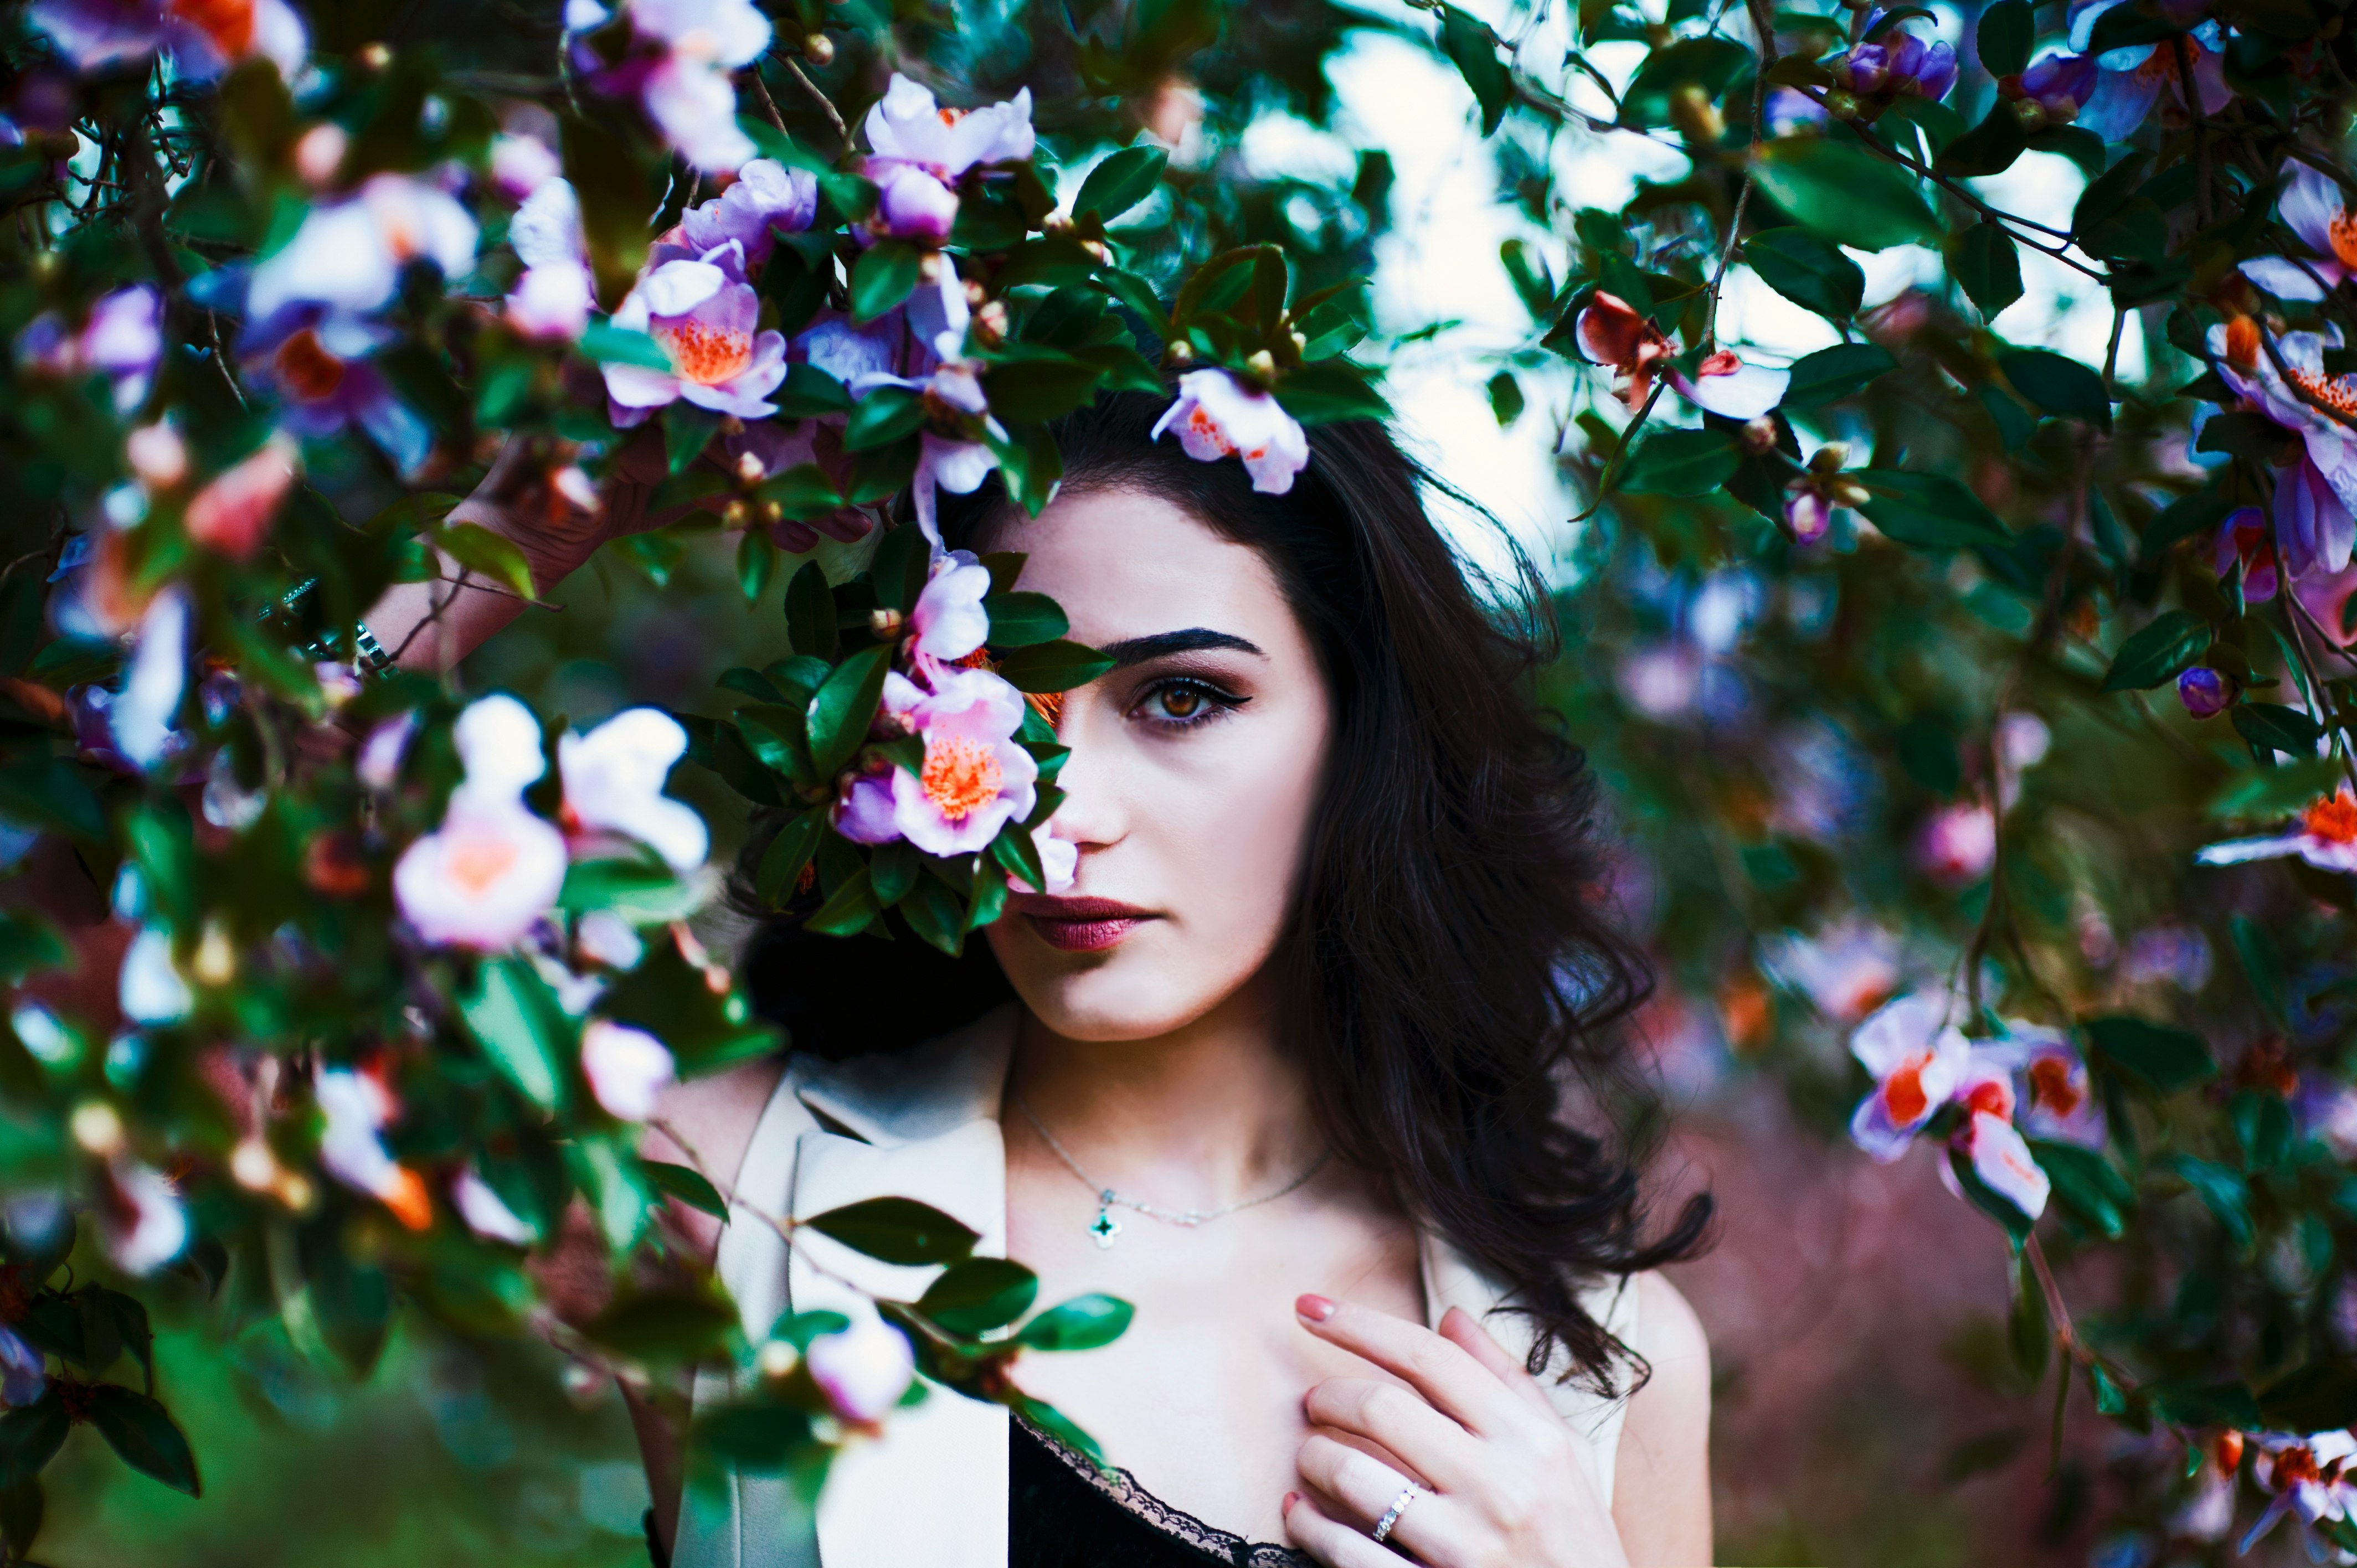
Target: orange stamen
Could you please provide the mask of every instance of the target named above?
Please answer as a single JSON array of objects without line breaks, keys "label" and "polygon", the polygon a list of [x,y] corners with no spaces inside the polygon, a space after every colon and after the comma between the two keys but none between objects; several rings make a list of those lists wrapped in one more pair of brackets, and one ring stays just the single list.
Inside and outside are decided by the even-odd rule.
[{"label": "orange stamen", "polygon": [[521,854],[515,845],[500,838],[475,837],[462,841],[451,854],[448,864],[451,879],[469,896],[479,897],[488,892],[513,865]]},{"label": "orange stamen", "polygon": [[1882,1090],[1887,1112],[1894,1125],[1907,1125],[1921,1118],[1928,1108],[1928,1097],[1921,1083],[1921,1072],[1932,1059],[1928,1053],[1911,1058],[1889,1078]]},{"label": "orange stamen", "polygon": [[277,377],[299,398],[307,401],[320,401],[335,394],[346,375],[346,363],[325,349],[314,329],[306,328],[289,337],[280,347],[272,360]]},{"label": "orange stamen", "polygon": [[2084,1101],[2085,1095],[2072,1084],[2069,1063],[2059,1058],[2048,1057],[2033,1062],[2027,1072],[2032,1102],[2049,1109],[2058,1115],[2066,1117],[2075,1112]]},{"label": "orange stamen", "polygon": [[2332,798],[2315,801],[2304,811],[2302,817],[2303,829],[2308,835],[2334,844],[2346,844],[2357,841],[2357,799],[2345,789]]},{"label": "orange stamen", "polygon": [[692,318],[677,324],[658,326],[651,332],[672,360],[675,372],[685,380],[708,387],[734,379],[751,364],[754,342],[750,334],[716,329]]},{"label": "orange stamen", "polygon": [[927,796],[946,819],[955,823],[987,806],[998,797],[1004,771],[992,746],[966,736],[951,736],[929,742],[919,779]]}]

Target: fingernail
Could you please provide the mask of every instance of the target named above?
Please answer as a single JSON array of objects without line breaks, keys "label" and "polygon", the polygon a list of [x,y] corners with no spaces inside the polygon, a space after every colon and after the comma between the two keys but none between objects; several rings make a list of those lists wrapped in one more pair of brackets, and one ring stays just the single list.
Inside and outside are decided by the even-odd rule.
[{"label": "fingernail", "polygon": [[1285,1495],[1280,1507],[1281,1517],[1289,1515],[1290,1509],[1299,1501],[1300,1494],[1289,1491]]},{"label": "fingernail", "polygon": [[1336,1303],[1321,1295],[1310,1294],[1297,1298],[1297,1314],[1313,1322],[1324,1322],[1331,1316],[1336,1309]]}]

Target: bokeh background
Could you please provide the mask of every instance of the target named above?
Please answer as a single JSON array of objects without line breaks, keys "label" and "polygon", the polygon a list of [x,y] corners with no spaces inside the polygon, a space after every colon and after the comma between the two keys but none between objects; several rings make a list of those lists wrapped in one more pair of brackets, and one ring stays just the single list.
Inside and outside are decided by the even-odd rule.
[{"label": "bokeh background", "polygon": [[[1719,1388],[1714,1471],[1723,1563],[1918,1566],[2101,1561],[2086,1523],[2106,1455],[2078,1447],[2050,1475],[2042,1416],[2005,1353],[2006,1264],[1999,1232],[1941,1189],[1928,1156],[1878,1167],[1846,1144],[1840,1002],[1827,1000],[1824,948],[1778,948],[1805,919],[1778,890],[1819,874],[1789,843],[1850,856],[1857,875],[1904,884],[1917,800],[1893,800],[1876,781],[1895,765],[1871,736],[1803,727],[1781,744],[1783,826],[1733,844],[1723,829],[1760,766],[1697,737],[1757,714],[1732,657],[1754,633],[1805,637],[1879,583],[1841,535],[1817,571],[1772,584],[1746,570],[1631,545],[1602,522],[1578,523],[1565,435],[1598,380],[1536,348],[1537,326],[1500,262],[1501,244],[1544,234],[1523,204],[1537,158],[1585,205],[1609,209],[1684,165],[1658,142],[1566,131],[1546,146],[1480,135],[1470,93],[1432,43],[1430,16],[1401,5],[1271,5],[1263,34],[1207,56],[1208,98],[1177,80],[1162,130],[1182,166],[1218,172],[1313,273],[1372,268],[1377,330],[1361,356],[1382,363],[1408,441],[1476,506],[1434,498],[1475,568],[1502,566],[1509,540],[1534,558],[1559,596],[1567,641],[1552,691],[1573,733],[1590,744],[1630,832],[1630,918],[1664,950],[1666,993],[1646,1020],[1646,1047],[1678,1114],[1659,1173],[1666,1190],[1707,1184],[1723,1204],[1716,1251],[1677,1274],[1713,1335]],[[536,1344],[447,1343],[410,1321],[364,1387],[315,1365],[272,1326],[240,1332],[195,1298],[167,1307],[160,1366],[200,1457],[208,1496],[191,1502],[131,1474],[77,1433],[54,1477],[48,1559],[115,1568],[639,1563],[644,1488],[618,1399]],[[460,672],[468,691],[512,690],[582,728],[633,703],[716,713],[715,677],[779,653],[778,605],[745,605],[722,537],[667,536],[608,553]],[[2109,309],[2025,254],[2026,296],[1996,323],[2008,340],[2101,357]],[[1826,345],[1832,331],[1737,268],[1727,290],[1724,332],[1771,364]],[[1021,80],[1023,8],[979,0],[954,8],[989,91]],[[1868,306],[1904,301],[1938,269],[1932,253],[1903,246],[1867,257]],[[2062,159],[2030,153],[2003,180],[2026,210],[2068,205],[2082,177]],[[724,847],[743,831],[734,795],[684,768],[674,788],[706,811]],[[1867,931],[1867,980],[1889,989],[1910,963],[1900,939]],[[552,6],[470,9],[481,27],[546,31]],[[1048,128],[1068,199],[1087,170],[1088,142]],[[1468,7],[1504,29],[1563,25],[1485,0]],[[1132,225],[1161,244],[1188,227],[1150,209]],[[1593,48],[1605,70],[1633,69],[1643,44]],[[2192,961],[2180,951],[2155,983],[2189,987]],[[2143,342],[2123,344],[2123,378],[2147,372]],[[1927,28],[1959,37],[1961,14],[1939,4]],[[1682,925],[1738,928],[1717,950]],[[1681,751],[1679,783],[1664,786],[1662,747]],[[1494,390],[1501,371],[1514,377],[1519,413]],[[1308,43],[1280,59],[1287,26]]]}]

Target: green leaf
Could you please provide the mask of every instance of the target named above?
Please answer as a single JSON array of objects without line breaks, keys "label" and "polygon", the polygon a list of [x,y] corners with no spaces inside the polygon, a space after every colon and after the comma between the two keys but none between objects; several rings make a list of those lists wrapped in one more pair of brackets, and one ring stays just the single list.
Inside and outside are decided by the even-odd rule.
[{"label": "green leaf", "polygon": [[801,1222],[865,1255],[890,1263],[910,1265],[961,1262],[970,1256],[979,1235],[941,1210],[909,1198],[888,1197],[867,1199],[821,1213]]},{"label": "green leaf", "polygon": [[1017,1262],[998,1258],[971,1258],[948,1269],[933,1282],[916,1304],[917,1310],[951,1333],[975,1336],[1015,1321],[1029,1309],[1039,1292],[1039,1278],[1031,1270]]},{"label": "green leaf", "polygon": [[778,564],[779,551],[766,535],[749,529],[740,540],[737,553],[736,570],[738,585],[748,605],[758,603],[767,588]]},{"label": "green leaf", "polygon": [[2263,1423],[2259,1409],[2247,1386],[2239,1381],[2204,1382],[2190,1379],[2158,1379],[2146,1385],[2143,1391],[2159,1419],[2172,1423],[2196,1427],[2231,1426],[2240,1430],[2258,1429]]},{"label": "green leaf", "polygon": [[885,446],[915,432],[924,421],[923,397],[912,389],[881,385],[862,395],[846,422],[844,436],[845,450],[857,453]]},{"label": "green leaf", "polygon": [[1029,1348],[1046,1351],[1071,1351],[1100,1348],[1122,1337],[1135,1316],[1135,1307],[1125,1300],[1100,1293],[1091,1293],[1068,1300],[1031,1319],[1016,1333],[1015,1341]]},{"label": "green leaf", "polygon": [[823,660],[833,660],[838,647],[835,605],[824,572],[815,560],[802,565],[789,583],[786,598],[789,639],[797,653]]},{"label": "green leaf", "polygon": [[1115,152],[1098,163],[1083,181],[1071,209],[1076,219],[1093,215],[1101,221],[1109,222],[1147,199],[1162,177],[1168,157],[1164,148],[1141,145]]},{"label": "green leaf", "polygon": [[1741,465],[1741,454],[1732,435],[1722,428],[1699,429],[1655,429],[1643,437],[1620,469],[1615,488],[1629,494],[1689,497],[1707,494],[1723,487]]},{"label": "green leaf", "polygon": [[676,1164],[641,1158],[640,1170],[657,1192],[727,1223],[729,1218],[727,1203],[709,1180],[693,1168]]},{"label": "green leaf", "polygon": [[1743,259],[1759,277],[1780,294],[1797,304],[1837,321],[1853,317],[1862,302],[1865,281],[1862,270],[1835,246],[1803,228],[1792,226],[1756,232],[1743,246]]},{"label": "green leaf", "polygon": [[2234,509],[2233,504],[2211,491],[2197,491],[2179,498],[2161,510],[2146,526],[2139,542],[2139,553],[2147,561],[2157,559],[2162,552],[2179,539],[2213,532]]},{"label": "green leaf", "polygon": [[463,522],[437,526],[430,534],[436,545],[464,568],[502,585],[521,598],[529,600],[537,597],[529,564],[521,548],[512,542],[479,524]]},{"label": "green leaf", "polygon": [[2025,0],[1999,0],[1982,13],[1975,37],[1981,63],[1994,77],[2018,74],[2027,68],[2036,30],[2030,5]]},{"label": "green leaf", "polygon": [[653,1292],[626,1297],[613,1304],[585,1326],[584,1333],[593,1341],[634,1360],[655,1363],[682,1363],[698,1360],[720,1347],[738,1326],[737,1315],[732,1306],[707,1297]]},{"label": "green leaf", "polygon": [[963,950],[965,906],[963,899],[942,881],[937,872],[931,867],[921,876],[897,905],[902,918],[921,940],[952,957],[961,956]]},{"label": "green leaf", "polygon": [[1888,350],[1873,343],[1841,344],[1806,355],[1792,365],[1782,407],[1796,410],[1811,408],[1853,395],[1878,377],[1895,369],[1898,361]]},{"label": "green leaf", "polygon": [[1500,59],[1497,38],[1487,25],[1453,5],[1441,5],[1442,20],[1440,40],[1443,51],[1456,64],[1480,107],[1482,135],[1495,133],[1514,94],[1511,69]]},{"label": "green leaf", "polygon": [[1055,600],[1046,595],[1031,592],[991,594],[983,603],[989,618],[988,644],[993,648],[1008,649],[1034,646],[1062,639],[1069,629],[1069,619]]},{"label": "green leaf", "polygon": [[64,1442],[71,1424],[57,1384],[53,1381],[34,1403],[7,1410],[0,1418],[0,1473],[16,1476],[36,1475],[48,1464]]},{"label": "green leaf", "polygon": [[2254,1238],[2255,1229],[2250,1208],[2250,1187],[2244,1178],[2232,1168],[2179,1152],[2164,1161],[2166,1168],[2182,1178],[2221,1223],[2239,1247],[2247,1247]]},{"label": "green leaf", "polygon": [[2200,1036],[2132,1016],[2119,1015],[2088,1020],[2084,1026],[2097,1059],[2147,1093],[2163,1097],[2213,1078],[2219,1069],[2206,1044]]},{"label": "green leaf", "polygon": [[1005,420],[1045,422],[1088,404],[1094,399],[1103,371],[1093,363],[1057,352],[1042,352],[1017,360],[994,365],[984,377],[985,392],[992,412]]},{"label": "green leaf", "polygon": [[1850,477],[1867,487],[1871,498],[1859,508],[1886,536],[1914,548],[1940,550],[1984,545],[2001,550],[2012,548],[2016,539],[1967,487],[1953,478],[1900,470],[1868,468],[1853,471]]},{"label": "green leaf", "polygon": [[796,816],[780,828],[764,852],[756,875],[756,893],[765,905],[772,908],[781,907],[791,894],[815,851],[826,824],[826,811],[823,806]]},{"label": "green leaf", "polygon": [[1902,243],[1937,244],[1942,233],[1913,175],[1857,146],[1813,134],[1778,138],[1762,145],[1752,171],[1756,186],[1798,221],[1833,243],[1878,252]]},{"label": "green leaf", "polygon": [[1511,371],[1501,371],[1492,376],[1487,384],[1487,392],[1494,416],[1501,428],[1509,427],[1517,420],[1526,405],[1526,401],[1519,382]]},{"label": "green leaf", "polygon": [[[1948,253],[1951,274],[1985,318],[1991,318],[2022,297],[2023,290],[2015,241],[2000,225],[1985,220],[1963,231],[1951,242]],[[2003,0],[2005,4],[2021,5],[2024,0]]]},{"label": "green leaf", "polygon": [[2266,1426],[2272,1430],[2302,1434],[2342,1429],[2357,1423],[2357,1366],[2341,1359],[2308,1363],[2257,1391],[2257,1403]]},{"label": "green leaf", "polygon": [[2212,635],[2207,620],[2184,609],[2162,613],[2124,641],[2105,675],[2101,689],[2106,693],[2126,690],[2150,690],[2175,679],[2209,648]]},{"label": "green leaf", "polygon": [[892,646],[880,643],[848,655],[809,702],[807,729],[813,763],[820,779],[831,779],[846,765],[865,739],[890,666]]},{"label": "green leaf", "polygon": [[807,929],[823,935],[850,936],[865,929],[881,912],[871,886],[869,873],[865,865],[840,886],[804,923]]},{"label": "green leaf", "polygon": [[1018,691],[1033,693],[1057,693],[1078,689],[1113,668],[1114,661],[1095,650],[1061,639],[1014,649],[1001,662],[997,672]]},{"label": "green leaf", "polygon": [[1749,48],[1725,37],[1707,35],[1664,42],[1651,51],[1621,96],[1621,122],[1624,125],[1650,128],[1672,124],[1675,101],[1690,90],[1698,90],[1708,100],[1717,101],[1729,87],[1750,73],[1755,60]]},{"label": "green leaf", "polygon": [[1285,374],[1274,394],[1280,406],[1304,426],[1358,419],[1382,419],[1389,414],[1388,405],[1361,371],[1340,359],[1328,359],[1301,366]]},{"label": "green leaf", "polygon": [[2032,1138],[2027,1141],[2038,1164],[2049,1174],[2054,1197],[2066,1217],[2090,1230],[2114,1240],[2125,1233],[2126,1217],[2136,1208],[2136,1194],[2125,1176],[2101,1154],[2074,1144]]},{"label": "green leaf", "polygon": [[2016,164],[2027,147],[2027,134],[2017,118],[2011,102],[1999,99],[1978,124],[1939,147],[1932,163],[1936,171],[1944,176],[1986,177],[2003,173]]},{"label": "green leaf", "polygon": [[2078,361],[2049,349],[2011,349],[1997,355],[1997,366],[2011,384],[2028,402],[2050,413],[2082,420],[2107,432],[2111,429],[2111,405],[2100,373]]},{"label": "green leaf", "polygon": [[2233,776],[2207,805],[2208,815],[2219,819],[2278,817],[2301,809],[2320,797],[2333,794],[2344,777],[2339,760],[2332,757],[2313,757]]},{"label": "green leaf", "polygon": [[879,240],[857,258],[852,268],[849,289],[854,321],[861,325],[868,324],[908,299],[918,283],[920,268],[920,254],[914,245],[903,240]]},{"label": "green leaf", "polygon": [[668,371],[673,363],[659,343],[645,332],[614,327],[605,320],[593,320],[586,326],[577,343],[584,356],[599,363],[617,363]]},{"label": "green leaf", "polygon": [[783,381],[770,398],[783,417],[795,419],[840,415],[850,412],[855,400],[842,382],[817,366],[806,363],[790,365]]},{"label": "green leaf", "polygon": [[571,1027],[547,983],[523,960],[494,957],[479,963],[476,985],[459,997],[459,1010],[468,1030],[498,1070],[532,1102],[549,1112],[561,1111],[567,1098],[562,1064],[569,1058]]},{"label": "green leaf", "polygon": [[2302,709],[2275,703],[2245,702],[2231,710],[2230,719],[2237,733],[2253,745],[2298,757],[2313,757],[2324,732],[2314,719]]},{"label": "green leaf", "polygon": [[88,1420],[127,1466],[189,1497],[202,1496],[193,1453],[185,1435],[161,1402],[130,1389],[112,1384],[98,1384],[88,1391]]}]

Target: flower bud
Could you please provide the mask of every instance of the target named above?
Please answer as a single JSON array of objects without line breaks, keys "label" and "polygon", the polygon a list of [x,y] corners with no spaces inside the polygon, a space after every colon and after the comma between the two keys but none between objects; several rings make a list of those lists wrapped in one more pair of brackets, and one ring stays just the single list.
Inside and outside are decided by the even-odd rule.
[{"label": "flower bud", "polygon": [[126,457],[134,476],[152,490],[168,490],[178,486],[187,476],[189,465],[186,446],[174,426],[162,421],[132,431],[125,442]]},{"label": "flower bud", "polygon": [[1186,365],[1191,363],[1194,358],[1194,352],[1189,343],[1184,339],[1172,339],[1166,346],[1166,358],[1174,365]]},{"label": "flower bud", "polygon": [[749,486],[758,484],[767,478],[768,469],[759,456],[749,450],[740,454],[735,466],[736,476],[740,483]]},{"label": "flower bud", "polygon": [[1754,456],[1762,456],[1774,449],[1778,439],[1778,428],[1772,418],[1763,414],[1749,420],[1742,428],[1740,438],[1743,447]]},{"label": "flower bud", "polygon": [[760,502],[759,510],[763,522],[768,525],[774,525],[783,522],[785,515],[782,504],[775,499]]},{"label": "flower bud", "polygon": [[941,280],[945,262],[939,252],[927,252],[919,260],[919,274],[920,281],[928,285],[938,285]]},{"label": "flower bud", "polygon": [[1305,353],[1308,344],[1308,337],[1299,330],[1294,330],[1289,334],[1297,355]]},{"label": "flower bud", "polygon": [[1266,349],[1259,349],[1246,360],[1246,368],[1253,375],[1265,381],[1274,376],[1275,365],[1272,354]]},{"label": "flower bud", "polygon": [[823,33],[814,32],[806,37],[802,45],[802,52],[813,65],[823,68],[832,64],[835,57],[835,47],[832,39]]},{"label": "flower bud", "polygon": [[2240,1431],[2229,1429],[2221,1433],[2213,1442],[2212,1457],[2222,1474],[2233,1475],[2239,1468],[2244,1447],[2244,1436]]},{"label": "flower bud", "polygon": [[1826,442],[1818,447],[1810,459],[1808,466],[1810,472],[1820,475],[1826,475],[1838,472],[1846,466],[1849,455],[1846,444],[1839,442]]},{"label": "flower bud", "polygon": [[365,44],[356,50],[353,59],[358,65],[368,71],[376,72],[385,70],[393,61],[393,50],[382,41]]},{"label": "flower bud", "polygon": [[1715,144],[1725,132],[1724,118],[1712,102],[1709,94],[1698,85],[1689,84],[1677,90],[1671,99],[1670,113],[1673,124],[1692,143]]},{"label": "flower bud", "polygon": [[261,1138],[249,1136],[239,1143],[232,1151],[230,1162],[230,1173],[240,1185],[256,1192],[268,1192],[275,1187],[282,1170],[269,1146]]},{"label": "flower bud", "polygon": [[780,1340],[770,1340],[763,1344],[757,1354],[757,1369],[763,1378],[772,1380],[780,1380],[790,1375],[801,1362],[801,1357],[791,1343]]},{"label": "flower bud", "polygon": [[2227,357],[2232,363],[2244,368],[2255,368],[2261,352],[2260,328],[2251,316],[2237,314],[2228,319],[2226,336]]},{"label": "flower bud", "polygon": [[235,977],[237,967],[236,950],[226,931],[219,922],[209,920],[191,960],[191,974],[203,985],[217,988],[228,985]]},{"label": "flower bud", "polygon": [[112,1106],[102,1101],[89,1101],[77,1107],[70,1117],[70,1127],[75,1142],[90,1155],[107,1159],[122,1151],[124,1142],[124,1131],[119,1116]]},{"label": "flower bud", "polygon": [[973,318],[974,325],[986,342],[1003,341],[1008,332],[1010,324],[1006,306],[1002,301],[989,300],[979,306]]},{"label": "flower bud", "polygon": [[721,509],[720,517],[725,527],[731,529],[741,529],[747,527],[751,520],[751,511],[744,500],[740,498],[731,499]]},{"label": "flower bud", "polygon": [[2233,703],[2235,693],[2233,682],[2221,671],[2202,665],[2182,671],[2178,682],[2179,697],[2186,711],[2196,719],[2212,718]]},{"label": "flower bud", "polygon": [[896,1406],[915,1375],[913,1355],[906,1337],[878,1317],[868,1315],[841,1332],[819,1337],[812,1342],[804,1359],[813,1378],[837,1415],[846,1422],[872,1426]]},{"label": "flower bud", "polygon": [[349,135],[341,126],[332,122],[324,122],[312,127],[300,137],[294,149],[293,159],[296,171],[304,181],[316,188],[324,188],[331,183],[339,170],[349,146]]},{"label": "flower bud", "polygon": [[[1824,105],[1829,114],[1837,119],[1855,120],[1861,111],[1859,102],[1854,94],[1844,89],[1836,88],[1827,91],[1824,98]],[[1853,4],[1855,0],[1844,0],[1845,5]]]},{"label": "flower bud", "polygon": [[2045,127],[2049,123],[2050,117],[2044,105],[2035,99],[2018,98],[2010,104],[2010,113],[2025,133],[2033,133]]},{"label": "flower bud", "polygon": [[870,631],[880,641],[893,640],[899,637],[906,622],[902,611],[888,607],[879,607],[871,611],[869,618]]}]

